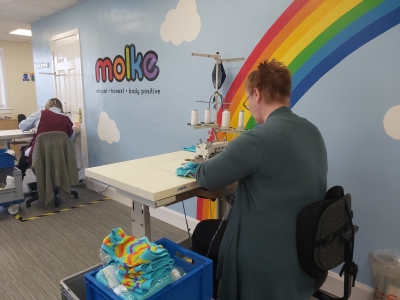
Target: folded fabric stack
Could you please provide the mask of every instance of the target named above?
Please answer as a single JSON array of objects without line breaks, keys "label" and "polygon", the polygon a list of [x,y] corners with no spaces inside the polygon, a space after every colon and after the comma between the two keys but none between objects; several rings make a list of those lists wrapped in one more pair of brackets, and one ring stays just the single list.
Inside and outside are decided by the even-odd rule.
[{"label": "folded fabric stack", "polygon": [[194,162],[188,162],[182,167],[178,167],[176,171],[176,174],[179,176],[186,177],[195,178],[197,168],[199,164]]},{"label": "folded fabric stack", "polygon": [[[144,299],[149,293],[154,294],[154,289],[160,287],[159,281],[171,283],[172,281],[170,274],[173,268],[174,261],[170,257],[168,251],[160,245],[157,245],[151,242],[145,237],[138,239],[132,236],[127,236],[121,228],[113,229],[111,233],[104,239],[101,247],[110,257],[109,265],[116,265],[118,269],[117,279],[130,291],[135,295],[137,299]],[[170,278],[165,278],[167,276]]]}]

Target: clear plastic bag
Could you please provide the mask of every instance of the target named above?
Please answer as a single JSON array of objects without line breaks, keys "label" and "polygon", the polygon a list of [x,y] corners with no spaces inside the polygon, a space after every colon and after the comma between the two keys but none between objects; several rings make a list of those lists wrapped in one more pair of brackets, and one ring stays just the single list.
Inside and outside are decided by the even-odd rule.
[{"label": "clear plastic bag", "polygon": [[400,257],[395,253],[389,250],[377,250],[371,258],[371,266],[373,275],[374,283],[374,295],[373,300],[393,300],[400,299]]},{"label": "clear plastic bag", "polygon": [[100,249],[100,253],[99,257],[102,262],[103,267],[106,267],[108,264],[110,260],[110,256],[105,252],[104,251],[101,247]]},{"label": "clear plastic bag", "polygon": [[7,176],[6,180],[6,184],[5,189],[11,189],[15,188],[15,178],[11,176]]},{"label": "clear plastic bag", "polygon": [[174,282],[182,277],[186,275],[186,273],[184,269],[176,265],[174,265],[174,267],[171,272],[171,277],[173,281]]}]

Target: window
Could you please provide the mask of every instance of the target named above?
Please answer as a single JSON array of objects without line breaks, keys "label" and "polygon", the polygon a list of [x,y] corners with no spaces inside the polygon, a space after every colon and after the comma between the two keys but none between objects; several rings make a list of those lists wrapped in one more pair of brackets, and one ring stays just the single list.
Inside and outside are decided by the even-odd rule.
[{"label": "window", "polygon": [[12,113],[12,109],[9,106],[8,96],[7,91],[6,77],[5,60],[4,53],[4,49],[0,48],[0,114],[3,114]]}]

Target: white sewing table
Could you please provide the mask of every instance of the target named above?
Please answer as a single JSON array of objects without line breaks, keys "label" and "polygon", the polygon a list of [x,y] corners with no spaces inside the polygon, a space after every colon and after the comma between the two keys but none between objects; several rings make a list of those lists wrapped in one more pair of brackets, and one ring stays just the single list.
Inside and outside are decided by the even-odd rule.
[{"label": "white sewing table", "polygon": [[10,148],[10,144],[13,139],[30,138],[32,138],[33,137],[35,133],[30,131],[26,132],[21,131],[23,130],[17,129],[13,129],[15,130],[1,130],[0,133],[0,140],[4,141],[7,145],[8,148]]},{"label": "white sewing table", "polygon": [[[0,141],[5,141],[3,142],[7,143],[7,147],[10,148],[10,144],[13,139],[32,138],[35,134],[35,132],[31,131],[23,131],[20,129],[15,129],[11,130],[0,130]],[[80,133],[80,129],[74,129],[74,131],[76,135]]]},{"label": "white sewing table", "polygon": [[19,129],[15,129],[13,130],[1,130],[0,133],[0,140],[10,140],[20,138],[26,138],[33,137],[35,133],[33,132],[27,131],[29,132],[23,132],[23,131]]},{"label": "white sewing table", "polygon": [[91,178],[110,186],[114,187],[118,193],[132,200],[132,227],[133,235],[141,237],[144,236],[151,237],[150,218],[149,207],[154,208],[165,206],[196,196],[213,199],[220,198],[233,193],[236,187],[236,183],[219,190],[211,191],[200,188],[196,180],[191,178],[177,176],[175,172],[178,167],[187,162],[186,159],[194,159],[195,153],[184,151],[179,151],[170,153],[138,159],[112,164],[85,169],[85,175]]}]

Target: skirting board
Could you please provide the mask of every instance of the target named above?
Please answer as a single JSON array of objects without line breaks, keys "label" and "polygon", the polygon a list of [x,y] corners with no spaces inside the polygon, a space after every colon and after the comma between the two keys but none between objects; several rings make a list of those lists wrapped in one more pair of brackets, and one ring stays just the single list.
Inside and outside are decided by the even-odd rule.
[{"label": "skirting board", "polygon": [[[187,230],[185,218],[183,214],[164,207],[154,209],[150,208],[150,215],[160,220],[185,231]],[[101,182],[91,179],[86,181],[88,189],[98,192],[104,192],[101,194],[129,207],[132,205],[131,199],[129,199],[123,196],[119,195],[113,187],[109,187]],[[338,297],[343,295],[343,286],[344,288],[343,279],[339,275],[330,271],[324,284],[320,289]],[[357,282],[352,290],[350,300],[372,300],[373,294],[373,288]],[[191,217],[187,217],[187,219],[191,234],[199,221]]]},{"label": "skirting board", "polygon": [[[328,276],[324,284],[322,285],[321,290],[325,291],[336,296],[343,297],[344,279],[337,274],[333,272],[329,271]],[[354,287],[352,288],[351,293],[350,300],[372,300],[373,296],[373,288],[363,284],[356,282]]]},{"label": "skirting board", "polygon": [[[175,211],[166,207],[162,207],[155,209],[149,207],[150,214],[151,216],[178,228],[182,230],[187,231],[187,227],[185,218],[184,214]],[[87,188],[94,191],[98,192],[102,192],[101,194],[112,199],[129,207],[132,207],[132,200],[128,198],[118,194],[114,187],[107,187],[104,183],[91,179],[86,180]],[[197,219],[187,216],[188,224],[191,234],[199,221]]]}]

